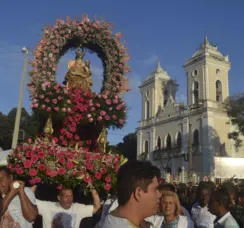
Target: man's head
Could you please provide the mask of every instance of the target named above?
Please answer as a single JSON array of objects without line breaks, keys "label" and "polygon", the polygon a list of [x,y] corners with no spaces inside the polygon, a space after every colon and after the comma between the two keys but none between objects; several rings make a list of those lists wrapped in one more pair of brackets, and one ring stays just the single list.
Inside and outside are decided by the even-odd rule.
[{"label": "man's head", "polygon": [[147,161],[130,161],[121,166],[118,172],[117,179],[117,187],[116,185],[117,190],[118,200],[119,206],[124,206],[129,204],[133,207],[138,209],[139,216],[143,218],[149,217],[157,212],[159,203],[160,194],[158,190],[158,179],[160,176],[160,170]]},{"label": "man's head", "polygon": [[72,206],[73,200],[73,193],[72,189],[63,189],[58,192],[58,196],[57,197],[60,204],[62,208],[67,209],[68,209]]},{"label": "man's head", "polygon": [[176,190],[174,186],[174,185],[167,183],[162,183],[164,184],[160,184],[158,188],[160,192],[165,191],[176,192]]},{"label": "man's head", "polygon": [[223,182],[222,188],[226,189],[226,190],[229,194],[231,201],[234,205],[235,201],[235,187],[233,183],[229,181],[228,181],[224,183]]},{"label": "man's head", "polygon": [[213,190],[208,187],[201,187],[199,190],[199,197],[198,201],[200,206],[203,207],[207,206],[209,202],[212,191]]},{"label": "man's head", "polygon": [[230,206],[231,202],[229,194],[227,190],[225,189],[220,189],[213,192],[210,198],[209,205],[208,204],[209,210],[210,212],[218,217],[220,217],[225,214],[225,213],[229,211]]},{"label": "man's head", "polygon": [[5,166],[1,166],[3,167],[0,167],[0,193],[4,195],[8,194],[10,187],[10,185],[13,180],[13,176],[10,170],[10,169]]}]

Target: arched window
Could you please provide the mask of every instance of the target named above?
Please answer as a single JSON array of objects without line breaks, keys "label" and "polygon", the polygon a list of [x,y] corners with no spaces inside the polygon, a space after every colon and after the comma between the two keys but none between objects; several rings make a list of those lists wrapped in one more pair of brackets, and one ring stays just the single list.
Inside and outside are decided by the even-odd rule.
[{"label": "arched window", "polygon": [[148,141],[145,141],[144,148],[145,146],[144,151],[146,153],[150,152],[149,151],[149,146]]},{"label": "arched window", "polygon": [[150,103],[148,99],[145,103],[145,119],[149,119],[150,115]]},{"label": "arched window", "polygon": [[216,101],[218,102],[222,102],[222,84],[220,80],[217,80],[216,83]]},{"label": "arched window", "polygon": [[170,134],[168,134],[166,140],[166,148],[169,149],[172,147],[172,140]]},{"label": "arched window", "polygon": [[166,106],[168,98],[168,91],[166,89],[164,92],[164,106]]},{"label": "arched window", "polygon": [[193,97],[192,102],[193,104],[197,104],[199,100],[199,83],[196,81],[194,81],[192,87],[193,87],[192,90],[193,88],[192,94],[193,92],[193,96],[192,99]]},{"label": "arched window", "polygon": [[176,141],[177,139],[176,143],[178,148],[181,148],[182,144],[181,132],[178,132],[177,138]]},{"label": "arched window", "polygon": [[157,148],[160,149],[161,149],[161,139],[162,138],[158,137],[157,142]]},{"label": "arched window", "polygon": [[196,128],[196,130],[194,130],[193,135],[193,145],[198,145],[199,143],[199,132]]}]

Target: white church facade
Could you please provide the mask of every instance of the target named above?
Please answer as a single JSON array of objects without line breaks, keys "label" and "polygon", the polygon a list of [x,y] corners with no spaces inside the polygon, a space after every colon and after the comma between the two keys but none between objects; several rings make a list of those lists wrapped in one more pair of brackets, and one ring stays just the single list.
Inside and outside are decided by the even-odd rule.
[{"label": "white church facade", "polygon": [[199,48],[190,59],[187,59],[183,67],[186,74],[187,86],[187,104],[176,102],[176,94],[178,85],[160,65],[159,61],[156,68],[139,86],[142,97],[142,117],[137,130],[137,153],[138,159],[147,159],[151,161],[156,165],[164,172],[178,173],[183,166],[188,172],[190,168],[202,176],[207,175],[214,175],[216,157],[244,157],[243,148],[236,152],[233,141],[228,138],[228,133],[232,131],[233,127],[227,124],[229,120],[223,107],[223,102],[229,95],[229,72],[231,65],[228,56],[224,56],[218,49],[218,47],[211,44],[205,36],[204,41]]}]

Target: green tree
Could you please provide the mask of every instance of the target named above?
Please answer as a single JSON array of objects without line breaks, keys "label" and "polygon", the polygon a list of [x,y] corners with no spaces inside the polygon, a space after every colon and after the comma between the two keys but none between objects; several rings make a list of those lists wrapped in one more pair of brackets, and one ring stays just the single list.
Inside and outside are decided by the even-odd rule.
[{"label": "green tree", "polygon": [[225,106],[227,113],[227,114],[230,119],[230,124],[234,125],[237,128],[234,131],[229,133],[228,136],[229,139],[233,139],[235,143],[236,152],[241,147],[243,143],[241,139],[240,140],[240,136],[244,136],[244,94],[236,94],[236,95],[229,97],[225,102]]},{"label": "green tree", "polygon": [[137,157],[137,137],[136,133],[130,133],[123,137],[123,142],[118,143],[116,146],[118,149],[124,156],[130,160],[135,160]]},{"label": "green tree", "polygon": [[10,149],[11,148],[12,136],[12,125],[10,121],[9,121],[7,116],[0,112],[0,147],[4,150]]}]

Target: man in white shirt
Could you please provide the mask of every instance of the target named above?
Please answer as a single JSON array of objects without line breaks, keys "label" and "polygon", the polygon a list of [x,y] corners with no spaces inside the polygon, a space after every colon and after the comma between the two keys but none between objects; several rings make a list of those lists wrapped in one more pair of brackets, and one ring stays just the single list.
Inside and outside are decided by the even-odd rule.
[{"label": "man in white shirt", "polygon": [[21,181],[13,180],[13,176],[11,172],[7,167],[3,166],[4,167],[0,167],[0,192],[3,198],[0,203],[0,210],[1,222],[0,227],[5,227],[8,223],[8,227],[32,228],[32,223],[35,219],[37,215],[37,209],[36,204],[35,197],[33,193],[30,188],[25,188],[25,184]]},{"label": "man in white shirt", "polygon": [[100,226],[102,228],[137,228],[143,223],[145,218],[149,217],[157,213],[158,210],[160,194],[158,190],[158,179],[160,176],[160,170],[147,161],[129,161],[120,167],[117,176],[117,182],[116,189],[117,187],[118,207],[105,217]]},{"label": "man in white shirt", "polygon": [[212,194],[212,195],[209,202],[209,209],[211,213],[217,216],[217,217],[214,223],[214,228],[239,228],[239,226],[235,219],[232,216],[229,211],[231,203],[231,200],[228,191],[227,191],[224,189],[220,189],[216,191]]},{"label": "man in white shirt", "polygon": [[82,219],[87,217],[91,217],[98,211],[101,206],[100,199],[98,194],[96,190],[91,186],[91,191],[93,199],[93,205],[86,205],[77,203],[73,203],[73,193],[72,189],[64,189],[59,191],[58,197],[58,202],[52,202],[46,201],[36,200],[38,209],[38,213],[42,216],[43,222],[43,228],[55,228],[59,227],[70,228],[80,228],[80,223]]},{"label": "man in white shirt", "polygon": [[201,186],[199,190],[199,198],[197,202],[193,205],[191,212],[192,216],[192,220],[194,221],[196,227],[199,228],[213,228],[214,226],[214,221],[216,218],[216,216],[210,213],[208,209],[208,205],[212,190],[209,187],[205,186]]}]

